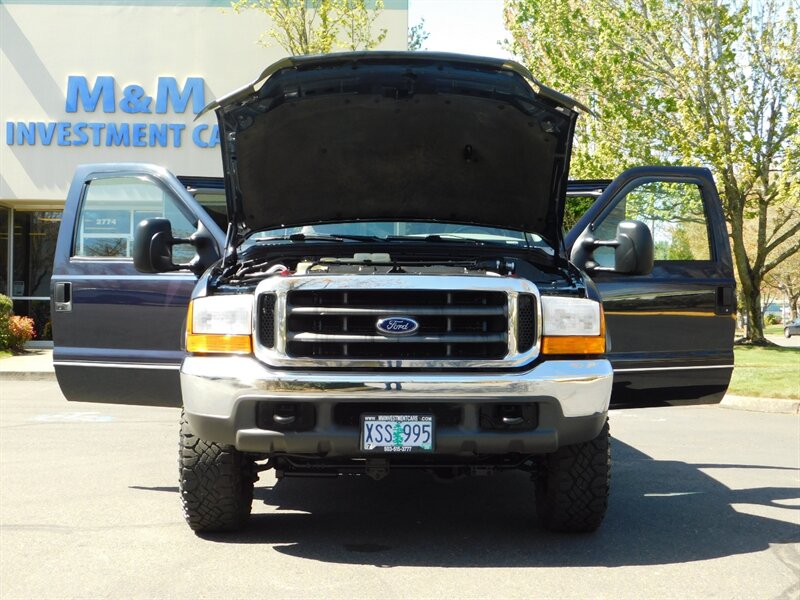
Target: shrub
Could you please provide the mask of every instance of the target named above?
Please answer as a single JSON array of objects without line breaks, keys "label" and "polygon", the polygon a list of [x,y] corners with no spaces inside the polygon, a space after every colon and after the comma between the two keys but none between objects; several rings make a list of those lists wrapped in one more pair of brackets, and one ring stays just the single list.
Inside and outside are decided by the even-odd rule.
[{"label": "shrub", "polygon": [[22,352],[26,343],[35,337],[34,321],[30,317],[20,316],[11,316],[9,320],[9,337],[8,348],[14,352]]},{"label": "shrub", "polygon": [[10,298],[4,295],[0,294],[0,351],[9,348],[10,324],[10,319],[13,313],[13,304]]},{"label": "shrub", "polygon": [[774,325],[781,324],[782,322],[782,318],[778,315],[776,315],[771,313],[766,316],[765,321],[766,325]]}]

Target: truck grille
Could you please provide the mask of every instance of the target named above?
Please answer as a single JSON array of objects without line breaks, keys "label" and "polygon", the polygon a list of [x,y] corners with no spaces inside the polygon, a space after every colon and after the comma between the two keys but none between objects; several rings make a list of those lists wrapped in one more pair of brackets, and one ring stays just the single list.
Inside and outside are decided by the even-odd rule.
[{"label": "truck grille", "polygon": [[[290,357],[336,359],[427,359],[432,361],[454,359],[503,359],[508,352],[508,322],[507,295],[503,292],[490,291],[396,290],[306,290],[289,291],[287,298],[286,354]],[[416,333],[408,336],[386,336],[377,331],[376,324],[380,318],[393,317],[410,317],[420,324]]]},{"label": "truck grille", "polygon": [[[467,275],[326,274],[268,278],[260,282],[256,290],[255,356],[261,361],[275,367],[295,368],[374,369],[506,369],[528,365],[539,353],[539,295],[536,286],[522,278]],[[399,331],[388,325],[393,318],[397,327],[405,324],[409,330]]]}]

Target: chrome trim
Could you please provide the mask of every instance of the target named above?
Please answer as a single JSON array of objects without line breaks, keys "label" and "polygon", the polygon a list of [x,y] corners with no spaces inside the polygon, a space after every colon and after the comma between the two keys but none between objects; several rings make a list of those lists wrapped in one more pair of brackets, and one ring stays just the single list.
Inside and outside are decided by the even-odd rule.
[{"label": "chrome trim", "polygon": [[163,370],[180,370],[180,364],[168,365],[156,363],[114,363],[83,361],[53,361],[53,366],[65,366],[88,367],[134,369]]},{"label": "chrome trim", "polygon": [[610,363],[606,359],[547,361],[528,371],[495,373],[447,373],[393,372],[373,373],[290,371],[271,370],[251,357],[242,356],[236,357],[189,356],[184,360],[181,370],[181,385],[184,405],[188,413],[233,419],[240,401],[248,399],[289,399],[295,401],[396,401],[447,402],[470,401],[493,402],[530,400],[548,403],[557,402],[566,418],[599,414],[608,411],[613,375]]},{"label": "chrome trim", "polygon": [[[270,349],[262,345],[258,336],[254,336],[254,354],[261,361],[275,367],[376,368],[438,368],[453,369],[476,368],[493,369],[519,367],[531,362],[539,355],[542,324],[540,295],[537,286],[523,278],[480,275],[351,275],[307,274],[287,277],[274,276],[260,282],[255,291],[253,318],[253,331],[259,331],[258,299],[261,294],[273,293],[277,296],[274,309],[275,327],[275,346]],[[461,360],[420,360],[356,359],[352,358],[330,359],[290,358],[286,352],[286,345],[289,340],[286,332],[288,292],[294,290],[328,290],[334,289],[389,290],[472,291],[505,292],[508,298],[503,312],[508,315],[507,326],[508,353],[501,359]],[[532,294],[536,300],[536,337],[531,349],[523,353],[517,352],[517,299],[519,294]],[[423,336],[391,339],[365,336],[366,340],[398,342],[424,341]],[[393,316],[400,312],[389,306],[382,314]],[[401,314],[410,313],[409,307],[404,307]]]},{"label": "chrome trim", "polygon": [[293,314],[344,315],[375,315],[412,313],[416,315],[432,315],[441,316],[452,315],[456,316],[473,315],[483,316],[490,315],[505,316],[507,312],[506,307],[496,306],[483,306],[467,307],[445,306],[441,307],[389,306],[380,309],[351,307],[321,307],[296,307],[292,309]]},{"label": "chrome trim", "polygon": [[695,370],[722,369],[733,369],[735,365],[703,365],[701,366],[687,366],[665,367],[650,367],[621,369],[614,369],[614,373],[642,372],[655,371]]},{"label": "chrome trim", "polygon": [[[197,280],[196,276],[188,272],[185,274],[159,274],[149,275],[145,274],[129,275],[113,275],[113,280],[126,281],[182,281]],[[87,275],[78,274],[74,275],[69,275],[53,276],[52,282],[81,281],[85,281],[108,280],[110,276],[108,274],[98,275]],[[132,263],[132,258],[127,260]]]},{"label": "chrome trim", "polygon": [[504,341],[506,335],[501,333],[478,335],[454,335],[442,336],[428,335],[416,336],[412,334],[399,334],[395,337],[386,337],[382,335],[361,335],[353,334],[349,335],[335,334],[318,334],[306,332],[292,333],[287,335],[287,341],[314,342],[363,342],[386,343],[478,343],[482,342],[487,343]]}]

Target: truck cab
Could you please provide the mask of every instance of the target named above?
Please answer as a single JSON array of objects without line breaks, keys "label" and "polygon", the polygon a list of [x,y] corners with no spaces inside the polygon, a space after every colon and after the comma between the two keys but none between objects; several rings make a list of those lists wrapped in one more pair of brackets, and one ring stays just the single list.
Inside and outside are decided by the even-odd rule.
[{"label": "truck cab", "polygon": [[[238,530],[248,518],[257,472],[274,467],[277,477],[363,473],[379,480],[397,468],[418,468],[449,477],[518,468],[532,473],[537,514],[545,527],[561,531],[592,531],[600,525],[607,506],[610,461],[608,408],[718,402],[726,391],[733,365],[734,279],[726,229],[713,177],[703,168],[638,167],[610,181],[567,181],[574,123],[584,108],[577,102],[538,83],[524,67],[505,61],[436,53],[351,53],[318,57],[294,57],[271,66],[252,83],[212,104],[220,124],[224,178],[178,178],[158,166],[139,164],[84,165],[75,173],[58,240],[52,283],[54,363],[59,383],[68,400],[181,407],[181,496],[187,521],[195,531]],[[565,205],[581,197],[588,207],[569,230],[563,229]]]}]

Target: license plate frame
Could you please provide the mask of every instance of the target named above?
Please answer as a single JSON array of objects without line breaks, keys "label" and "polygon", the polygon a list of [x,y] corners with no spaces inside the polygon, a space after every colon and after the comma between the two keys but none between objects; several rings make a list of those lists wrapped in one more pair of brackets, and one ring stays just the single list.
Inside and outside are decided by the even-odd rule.
[{"label": "license plate frame", "polygon": [[[360,416],[359,439],[360,451],[366,454],[399,455],[418,453],[428,454],[435,451],[436,424],[434,415],[429,413],[394,414],[390,413],[365,413]],[[409,434],[411,439],[403,439],[407,436],[403,429],[404,425],[409,425],[412,430]],[[414,424],[421,427],[419,440],[413,428]],[[391,439],[385,427],[386,424],[392,424]],[[421,442],[416,445],[405,445],[406,441]],[[376,428],[377,425],[383,425],[383,428]],[[426,436],[426,428],[430,435]]]}]

